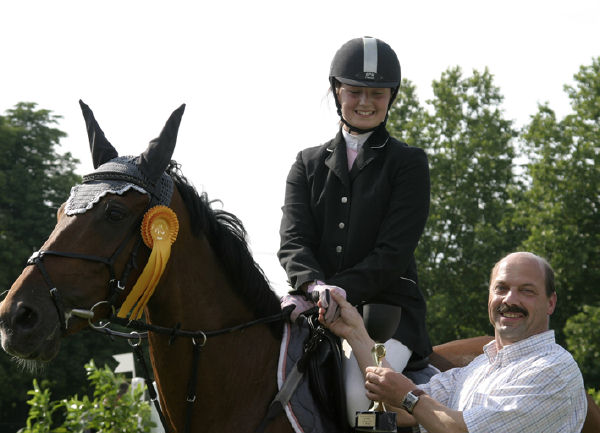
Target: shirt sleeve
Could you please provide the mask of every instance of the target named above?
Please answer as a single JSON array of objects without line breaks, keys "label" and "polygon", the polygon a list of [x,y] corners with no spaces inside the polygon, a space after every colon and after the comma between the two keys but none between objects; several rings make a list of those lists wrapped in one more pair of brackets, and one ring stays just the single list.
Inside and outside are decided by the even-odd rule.
[{"label": "shirt sleeve", "polygon": [[427,384],[418,385],[420,389],[426,392],[431,397],[440,403],[446,406],[449,406],[451,397],[457,385],[458,379],[461,369],[459,368],[454,368],[437,374],[433,376]]},{"label": "shirt sleeve", "polygon": [[568,363],[547,363],[542,366],[534,364],[524,371],[520,372],[510,381],[492,389],[489,393],[474,393],[471,408],[463,411],[463,417],[470,433],[489,433],[515,431],[527,433],[577,432],[581,430],[587,409],[581,376],[576,364],[572,361]]},{"label": "shirt sleeve", "polygon": [[[433,399],[447,407],[450,405],[450,400],[454,390],[457,386],[458,378],[462,370],[459,368],[455,368],[439,373],[433,376],[427,384],[421,384],[417,386],[421,389]],[[420,425],[419,425],[418,429],[413,428],[413,431],[419,431],[422,433],[428,433],[426,429]]]}]

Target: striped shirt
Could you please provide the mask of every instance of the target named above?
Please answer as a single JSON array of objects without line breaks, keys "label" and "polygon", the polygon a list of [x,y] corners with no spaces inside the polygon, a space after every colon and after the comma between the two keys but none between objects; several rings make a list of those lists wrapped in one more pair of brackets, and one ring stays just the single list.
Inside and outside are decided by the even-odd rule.
[{"label": "striped shirt", "polygon": [[[433,398],[451,409],[461,411],[469,433],[519,432],[524,433],[580,432],[586,416],[587,402],[581,373],[570,353],[555,343],[554,331],[550,330],[504,347],[498,352],[494,340],[484,347],[484,353],[476,358],[466,367],[453,369],[433,376],[429,383],[418,386]],[[421,426],[421,432],[427,431]]]}]

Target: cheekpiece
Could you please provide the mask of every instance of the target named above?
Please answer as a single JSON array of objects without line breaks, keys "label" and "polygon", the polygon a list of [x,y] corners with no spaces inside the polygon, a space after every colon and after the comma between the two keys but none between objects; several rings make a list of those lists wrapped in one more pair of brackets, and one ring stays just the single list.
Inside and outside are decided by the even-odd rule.
[{"label": "cheekpiece", "polygon": [[149,195],[151,199],[150,206],[161,205],[169,206],[174,187],[172,178],[165,172],[155,183],[151,181],[141,171],[137,162],[138,157],[130,156],[123,156],[114,158],[98,167],[95,171],[90,174],[83,176],[83,183],[73,187],[66,203],[65,210],[67,215],[81,214],[92,208],[99,200],[107,194],[114,194],[121,195],[131,189]]}]

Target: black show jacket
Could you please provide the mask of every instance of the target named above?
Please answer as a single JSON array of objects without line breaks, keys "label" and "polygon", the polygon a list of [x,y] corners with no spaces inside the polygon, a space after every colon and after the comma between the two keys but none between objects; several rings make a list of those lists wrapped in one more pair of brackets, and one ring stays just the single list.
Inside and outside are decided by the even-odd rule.
[{"label": "black show jacket", "polygon": [[278,256],[292,286],[297,289],[305,282],[318,279],[345,289],[349,302],[360,307],[366,303],[382,303],[402,306],[401,322],[393,337],[413,350],[418,357],[428,356],[432,351],[425,323],[426,305],[418,284],[414,252],[424,228],[429,212],[430,189],[428,161],[424,151],[407,145],[391,137],[384,127],[378,127],[359,151],[352,170],[348,171],[345,141],[340,131],[334,139],[320,146],[309,148],[300,152],[288,175],[280,230],[281,242]]}]

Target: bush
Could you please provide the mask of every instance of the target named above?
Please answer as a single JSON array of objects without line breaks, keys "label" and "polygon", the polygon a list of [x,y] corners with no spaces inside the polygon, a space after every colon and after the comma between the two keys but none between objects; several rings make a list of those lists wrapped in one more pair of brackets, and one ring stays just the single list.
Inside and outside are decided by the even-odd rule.
[{"label": "bush", "polygon": [[88,379],[94,390],[92,400],[86,395],[81,399],[76,395],[70,398],[52,402],[50,391],[39,386],[37,380],[33,380],[33,389],[27,392],[32,397],[27,403],[31,406],[25,428],[21,429],[18,433],[90,433],[94,432],[111,433],[129,433],[146,432],[156,425],[151,420],[151,409],[149,403],[142,399],[146,387],[139,387],[130,391],[128,382],[122,375],[117,375],[107,366],[102,369],[97,368],[92,359],[85,367]]}]

